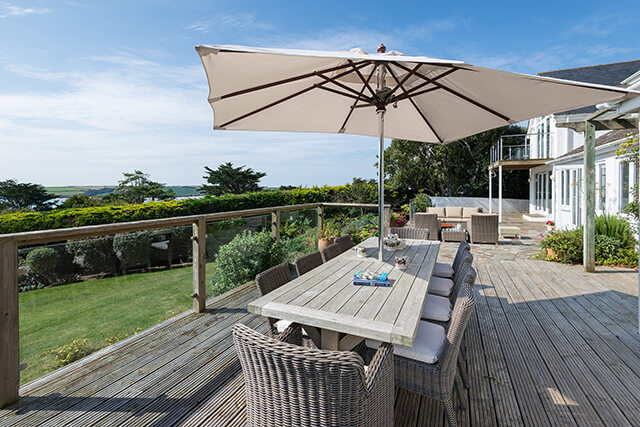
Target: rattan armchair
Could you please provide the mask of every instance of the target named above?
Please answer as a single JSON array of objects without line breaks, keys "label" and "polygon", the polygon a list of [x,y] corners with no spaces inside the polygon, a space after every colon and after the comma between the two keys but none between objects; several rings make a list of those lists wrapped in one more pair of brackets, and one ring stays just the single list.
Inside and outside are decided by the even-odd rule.
[{"label": "rattan armchair", "polygon": [[334,243],[324,248],[321,252],[322,258],[324,262],[327,262],[332,259],[341,254],[342,252],[339,246],[335,243]]},{"label": "rattan armchair", "polygon": [[295,260],[294,263],[298,277],[306,273],[314,268],[319,266],[323,263],[321,253],[317,251],[301,257]]},{"label": "rattan armchair", "polygon": [[298,324],[292,324],[276,339],[269,338],[241,324],[233,326],[233,338],[243,372],[246,396],[246,407],[247,425],[252,426],[392,426],[394,413],[393,348],[390,344],[381,344],[365,373],[363,360],[357,353],[349,351],[323,351],[299,346],[301,336]]},{"label": "rattan armchair", "polygon": [[[257,275],[255,279],[258,290],[261,296],[265,295],[285,284],[291,280],[291,273],[287,263],[282,263],[262,272]],[[270,336],[276,336],[278,328],[277,324],[278,320],[273,318],[268,318]]]},{"label": "rattan armchair", "polygon": [[457,426],[457,420],[452,398],[456,377],[458,354],[464,333],[475,304],[473,289],[465,285],[460,288],[453,311],[449,328],[446,335],[444,346],[437,361],[431,364],[409,358],[396,355],[394,357],[394,366],[395,384],[399,387],[421,395],[437,399],[443,402],[447,418],[451,426]]},{"label": "rattan armchair", "polygon": [[348,235],[339,237],[335,240],[335,244],[340,248],[341,253],[346,251],[350,249],[354,246],[351,236]]},{"label": "rattan armchair", "polygon": [[390,227],[390,233],[397,234],[399,238],[409,239],[424,240],[429,240],[429,230],[422,228],[397,227]]},{"label": "rattan armchair", "polygon": [[490,214],[472,214],[468,222],[467,229],[469,233],[471,243],[491,243],[498,244],[499,232],[498,214]]},{"label": "rattan armchair", "polygon": [[438,240],[440,231],[440,223],[436,213],[415,213],[414,216],[415,227],[429,230],[429,240]]}]

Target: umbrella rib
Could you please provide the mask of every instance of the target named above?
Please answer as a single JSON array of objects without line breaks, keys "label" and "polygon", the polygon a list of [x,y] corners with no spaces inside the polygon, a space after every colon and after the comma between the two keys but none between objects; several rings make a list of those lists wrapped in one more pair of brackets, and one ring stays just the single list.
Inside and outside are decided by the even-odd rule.
[{"label": "umbrella rib", "polygon": [[[438,82],[431,82],[435,85],[468,102],[498,117],[507,122],[511,122],[511,119],[503,114],[498,112],[491,108],[449,87],[445,86]],[[411,70],[400,63],[394,62],[395,65],[404,70],[408,72]],[[425,80],[429,80],[428,77],[424,76],[420,73],[416,73],[416,75]]]},{"label": "umbrella rib", "polygon": [[369,77],[365,80],[364,76],[361,73],[359,69],[358,70],[352,60],[347,61],[351,64],[355,71],[358,76],[368,90],[374,98],[378,95],[375,92],[371,87],[369,83],[371,77],[374,73],[377,68],[378,65],[376,64],[369,75]]},{"label": "umbrella rib", "polygon": [[[375,106],[375,104],[368,104],[357,106],[359,100],[356,100],[351,107],[343,123],[338,132],[339,133],[344,133],[347,124],[355,108],[370,106]],[[371,72],[367,78],[363,79],[357,68],[356,71],[363,81],[363,86],[360,92],[362,95],[367,87],[370,91],[369,82],[371,78],[375,73],[378,66],[379,65],[375,64]]]},{"label": "umbrella rib", "polygon": [[[443,141],[422,111],[419,108],[413,99],[409,97],[407,98],[414,108],[424,121],[431,131],[442,145]],[[385,68],[388,70],[391,75],[403,92],[406,92],[406,90],[390,67],[385,64]]]},{"label": "umbrella rib", "polygon": [[[226,94],[209,100],[211,102],[229,98],[248,93],[296,81],[316,76],[320,73],[327,73],[340,70],[352,66],[349,64],[343,64],[336,66],[318,71],[315,71],[292,77],[244,89]],[[367,65],[372,61],[359,61],[356,65],[360,65],[364,64]]]},{"label": "umbrella rib", "polygon": [[439,89],[439,87],[431,88],[414,94],[414,92],[428,85],[433,83],[435,85],[434,81],[441,79],[454,72],[461,68],[450,68],[450,69],[433,78],[428,78],[422,75],[420,76],[428,80],[412,88],[406,90],[406,92],[402,95],[397,96],[394,100],[400,101],[400,100],[426,93],[435,89]]},{"label": "umbrella rib", "polygon": [[[413,75],[417,73],[418,69],[423,65],[422,63],[418,63],[402,80],[402,81],[398,82],[398,80],[394,78],[396,81],[397,85],[391,91],[388,95],[389,96],[393,95],[407,80],[409,78]],[[387,69],[390,70],[392,69],[388,66],[386,66]],[[406,92],[406,89],[404,89],[404,92]]]},{"label": "umbrella rib", "polygon": [[[326,85],[330,81],[322,81],[324,82],[317,83],[286,96],[256,109],[230,120],[217,127],[219,128],[223,128],[231,124],[256,114],[281,103],[301,95],[314,89]],[[336,79],[355,72],[353,70],[349,70],[341,73],[334,77]],[[358,68],[362,68],[369,63],[361,63],[357,64]]]},{"label": "umbrella rib", "polygon": [[356,100],[356,102],[360,101],[363,99],[355,95],[349,94],[351,93],[346,93],[336,89],[327,87],[325,86],[317,86],[318,89],[321,89],[327,91],[350,98]]},{"label": "umbrella rib", "polygon": [[[336,81],[335,77],[333,78],[328,77],[322,74],[319,74],[319,78],[320,77],[326,80],[327,82],[332,83],[339,87],[344,89],[357,95],[358,99],[361,99],[370,103],[373,103],[373,100],[369,97],[363,96],[363,91],[359,92],[341,83]],[[356,70],[357,73],[360,70]]]}]

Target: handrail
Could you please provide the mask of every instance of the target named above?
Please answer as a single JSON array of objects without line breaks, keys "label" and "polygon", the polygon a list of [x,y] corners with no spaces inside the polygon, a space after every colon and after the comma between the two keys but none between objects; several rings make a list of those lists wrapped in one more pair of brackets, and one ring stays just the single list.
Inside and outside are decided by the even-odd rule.
[{"label": "handrail", "polygon": [[48,230],[42,230],[5,234],[0,234],[0,244],[10,241],[15,241],[19,246],[29,244],[39,244],[67,240],[77,238],[82,238],[151,229],[193,224],[202,220],[206,222],[247,217],[269,214],[278,211],[282,212],[318,208],[324,203],[311,203],[307,204],[278,206],[243,210],[165,218],[85,226]]},{"label": "handrail", "polygon": [[[41,230],[0,235],[0,313],[2,317],[0,324],[0,402],[0,408],[18,401],[20,364],[19,359],[18,285],[18,267],[17,262],[19,246],[32,245],[120,233],[162,228],[180,225],[192,225],[193,257],[193,310],[202,313],[206,308],[206,226],[207,222],[272,214],[272,235],[278,240],[280,236],[280,213],[298,210],[317,209],[318,227],[323,227],[324,207],[356,207],[377,209],[378,204],[340,203],[317,203],[267,207],[234,211],[107,224],[48,230]],[[385,213],[387,217],[391,205],[385,205]],[[388,231],[384,229],[383,236]]]}]

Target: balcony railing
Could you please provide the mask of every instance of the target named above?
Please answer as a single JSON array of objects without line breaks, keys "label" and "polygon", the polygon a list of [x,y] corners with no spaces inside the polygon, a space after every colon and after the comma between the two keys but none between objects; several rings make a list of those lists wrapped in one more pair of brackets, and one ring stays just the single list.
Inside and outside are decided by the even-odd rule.
[{"label": "balcony railing", "polygon": [[552,157],[553,146],[550,133],[535,133],[533,134],[526,134],[504,135],[492,146],[490,154],[490,163],[493,164],[499,161],[541,159]]},{"label": "balcony railing", "polygon": [[[276,239],[280,238],[281,213],[313,209],[317,210],[317,227],[322,228],[326,208],[347,208],[378,209],[377,204],[340,203],[312,203],[286,206],[278,206],[236,211],[108,224],[69,228],[26,232],[0,235],[0,314],[2,319],[0,325],[0,408],[18,400],[19,378],[21,367],[19,360],[18,285],[18,249],[21,247],[46,244],[122,233],[154,230],[177,226],[192,226],[193,284],[193,311],[200,312],[205,311],[207,300],[206,255],[207,223],[214,221],[219,221],[270,215],[272,236]],[[390,205],[385,205],[385,217],[389,219]],[[388,222],[386,222],[383,235],[388,232]]]}]

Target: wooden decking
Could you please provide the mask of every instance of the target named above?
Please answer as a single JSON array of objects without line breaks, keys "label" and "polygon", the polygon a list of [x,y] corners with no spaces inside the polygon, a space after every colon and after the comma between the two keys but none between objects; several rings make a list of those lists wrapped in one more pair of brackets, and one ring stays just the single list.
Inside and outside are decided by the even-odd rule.
[{"label": "wooden decking", "polygon": [[[458,411],[461,425],[617,425],[640,425],[640,337],[637,330],[637,273],[619,269],[600,268],[597,274],[585,274],[580,268],[530,260],[485,262],[478,257],[478,280],[476,286],[477,305],[466,335],[466,362],[470,377],[470,388],[466,393],[467,411]],[[252,287],[245,286],[211,304],[205,314],[187,314],[23,387],[20,407],[0,411],[0,425],[241,425],[244,421],[244,400],[242,378],[230,334],[230,326],[239,321],[264,332],[267,328],[262,318],[246,313],[246,304],[258,295]],[[445,425],[440,403],[400,390],[396,390],[396,425]]]}]

